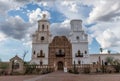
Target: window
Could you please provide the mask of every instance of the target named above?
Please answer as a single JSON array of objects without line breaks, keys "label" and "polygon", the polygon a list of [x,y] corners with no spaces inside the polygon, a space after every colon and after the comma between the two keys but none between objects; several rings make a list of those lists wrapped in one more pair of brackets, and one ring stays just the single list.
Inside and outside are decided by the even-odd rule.
[{"label": "window", "polygon": [[42,42],[44,39],[43,35],[41,38]]},{"label": "window", "polygon": [[63,53],[62,52],[62,50],[59,50],[59,54]]},{"label": "window", "polygon": [[95,63],[97,62],[93,62],[93,65],[97,64]]},{"label": "window", "polygon": [[43,52],[44,51],[40,50],[40,54],[43,54]]},{"label": "window", "polygon": [[38,58],[44,58],[45,57],[45,53],[44,55],[43,50],[40,50],[40,51],[37,55]]},{"label": "window", "polygon": [[44,23],[42,26],[42,30],[44,30]]},{"label": "window", "polygon": [[108,65],[108,62],[103,63],[106,65]]},{"label": "window", "polygon": [[64,50],[62,49],[58,49],[56,53],[56,56],[59,57],[64,57],[65,55]]},{"label": "window", "polygon": [[76,52],[76,57],[83,57],[83,52],[82,54],[80,50],[78,50],[77,54]]},{"label": "window", "polygon": [[43,50],[40,50],[40,56],[43,56]]},{"label": "window", "polygon": [[35,56],[35,51],[33,53]]},{"label": "window", "polygon": [[81,61],[78,61],[79,66],[81,63]]},{"label": "window", "polygon": [[87,54],[87,51],[85,49],[85,54]]},{"label": "window", "polygon": [[77,36],[76,39],[79,40],[79,36]]},{"label": "window", "polygon": [[40,61],[40,65],[43,65],[43,63],[44,62]]}]

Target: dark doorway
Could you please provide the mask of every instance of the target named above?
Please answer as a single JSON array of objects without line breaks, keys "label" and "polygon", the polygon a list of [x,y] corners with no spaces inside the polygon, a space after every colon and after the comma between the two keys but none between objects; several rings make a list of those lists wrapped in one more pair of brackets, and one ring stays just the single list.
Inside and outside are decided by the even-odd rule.
[{"label": "dark doorway", "polygon": [[59,61],[58,64],[58,70],[63,70],[63,62]]}]

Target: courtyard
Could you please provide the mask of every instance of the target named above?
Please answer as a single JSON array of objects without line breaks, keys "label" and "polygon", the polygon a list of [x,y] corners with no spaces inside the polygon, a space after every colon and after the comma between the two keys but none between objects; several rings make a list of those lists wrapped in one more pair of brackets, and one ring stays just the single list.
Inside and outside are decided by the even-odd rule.
[{"label": "courtyard", "polygon": [[74,74],[66,73],[59,71],[60,72],[55,72],[43,75],[25,75],[21,76],[23,75],[13,76],[0,76],[0,81],[119,81],[120,79],[120,74]]}]

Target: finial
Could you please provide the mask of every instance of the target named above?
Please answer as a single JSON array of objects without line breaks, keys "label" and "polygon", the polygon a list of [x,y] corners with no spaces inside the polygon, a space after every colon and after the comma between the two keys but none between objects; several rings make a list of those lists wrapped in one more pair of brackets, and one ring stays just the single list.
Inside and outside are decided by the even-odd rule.
[{"label": "finial", "polygon": [[46,14],[43,14],[43,19],[47,18],[46,17]]}]

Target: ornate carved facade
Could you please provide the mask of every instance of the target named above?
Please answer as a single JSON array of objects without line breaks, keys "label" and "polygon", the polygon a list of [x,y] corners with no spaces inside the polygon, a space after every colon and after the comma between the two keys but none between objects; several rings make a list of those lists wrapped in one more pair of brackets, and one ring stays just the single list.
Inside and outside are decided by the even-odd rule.
[{"label": "ornate carved facade", "polygon": [[70,68],[68,67],[72,65],[72,49],[71,51],[72,47],[71,44],[65,36],[56,36],[56,38],[55,36],[53,40],[49,45],[49,60],[48,61],[50,62],[48,62],[50,66],[54,66],[55,68],[55,70],[62,70],[64,68]]}]

